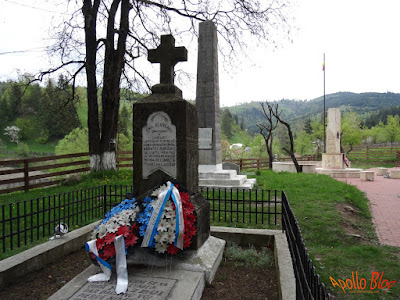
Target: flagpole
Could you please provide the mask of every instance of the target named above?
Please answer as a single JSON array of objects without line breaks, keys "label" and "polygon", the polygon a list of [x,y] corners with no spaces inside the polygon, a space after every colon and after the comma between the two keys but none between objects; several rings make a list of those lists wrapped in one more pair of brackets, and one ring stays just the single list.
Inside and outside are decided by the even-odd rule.
[{"label": "flagpole", "polygon": [[324,153],[326,153],[326,113],[325,96],[325,52],[323,55],[323,87],[324,91],[323,102],[323,119],[324,137]]}]

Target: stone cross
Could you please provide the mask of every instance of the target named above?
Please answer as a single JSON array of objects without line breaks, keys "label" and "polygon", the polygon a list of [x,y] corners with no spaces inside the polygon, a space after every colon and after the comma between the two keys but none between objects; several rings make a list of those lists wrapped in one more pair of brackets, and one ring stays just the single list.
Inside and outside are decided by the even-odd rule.
[{"label": "stone cross", "polygon": [[152,63],[160,63],[160,84],[165,84],[174,85],[174,66],[179,62],[183,61],[187,61],[187,49],[184,47],[175,47],[175,38],[171,35],[161,35],[161,43],[156,49],[152,49],[148,51],[148,60]]}]

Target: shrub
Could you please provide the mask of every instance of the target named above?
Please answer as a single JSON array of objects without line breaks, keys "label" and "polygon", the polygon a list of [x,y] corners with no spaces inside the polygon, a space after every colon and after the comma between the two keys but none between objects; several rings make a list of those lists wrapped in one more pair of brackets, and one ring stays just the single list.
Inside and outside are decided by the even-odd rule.
[{"label": "shrub", "polygon": [[30,153],[29,146],[26,144],[22,142],[18,144],[17,152],[16,150],[18,156],[23,157],[28,157]]},{"label": "shrub", "polygon": [[47,143],[47,142],[49,138],[49,131],[45,129],[41,131],[40,135],[35,141],[38,143],[43,144]]}]

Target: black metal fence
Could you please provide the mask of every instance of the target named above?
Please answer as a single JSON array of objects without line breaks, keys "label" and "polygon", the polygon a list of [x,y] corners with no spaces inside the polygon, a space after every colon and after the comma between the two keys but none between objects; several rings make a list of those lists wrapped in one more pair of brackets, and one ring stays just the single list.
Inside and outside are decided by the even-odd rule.
[{"label": "black metal fence", "polygon": [[321,282],[320,277],[317,273],[312,261],[309,257],[307,249],[304,243],[298,222],[291,208],[286,195],[284,191],[282,191],[282,229],[285,231],[287,238],[292,259],[296,282],[296,299],[331,299],[331,295],[327,291],[325,285]]},{"label": "black metal fence", "polygon": [[53,235],[53,231],[56,225],[60,223],[66,223],[70,229],[78,227],[103,218],[105,212],[109,210],[113,203],[122,201],[126,193],[133,189],[129,186],[125,186],[105,185],[77,190],[66,193],[57,194],[50,196],[33,199],[0,205],[0,245],[2,253],[13,250]]},{"label": "black metal fence", "polygon": [[[107,211],[116,203],[121,202],[132,189],[132,186],[112,185],[103,185],[35,199],[0,205],[0,250],[5,253],[24,246],[52,236],[54,227],[60,223],[66,223],[70,229],[91,223],[102,218]],[[242,224],[262,224],[285,230],[293,263],[296,281],[296,291],[297,299],[332,299],[318,275],[307,252],[298,223],[283,191],[269,190],[249,190],[208,188],[201,191],[206,199],[210,202],[210,217],[213,224],[223,223]]]},{"label": "black metal fence", "polygon": [[253,190],[205,188],[201,190],[204,196],[210,203],[210,217],[213,224],[224,223],[261,224],[281,227],[281,206],[280,191],[272,190]]}]

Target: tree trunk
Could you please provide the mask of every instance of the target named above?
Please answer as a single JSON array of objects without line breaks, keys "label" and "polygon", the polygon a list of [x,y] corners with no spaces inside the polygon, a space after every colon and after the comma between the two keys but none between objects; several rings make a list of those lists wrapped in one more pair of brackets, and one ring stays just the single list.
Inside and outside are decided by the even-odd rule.
[{"label": "tree trunk", "polygon": [[[120,81],[123,68],[127,34],[129,29],[129,11],[130,7],[129,0],[114,0],[111,6],[108,19],[104,69],[102,101],[102,128],[100,145],[101,153],[102,169],[106,170],[111,169],[116,169],[116,160],[115,147],[117,135],[118,114],[120,103]],[[114,50],[115,23],[116,15],[120,3],[121,3],[120,14],[120,27],[118,31],[118,37],[117,48]]]},{"label": "tree trunk", "polygon": [[299,165],[297,161],[297,159],[294,154],[294,140],[290,125],[286,122],[281,119],[278,112],[278,108],[277,105],[274,114],[274,115],[278,120],[281,124],[282,124],[287,127],[289,137],[290,145],[290,149],[288,149],[284,147],[282,149],[289,154],[296,168],[297,173],[301,173],[302,171],[302,166]]},{"label": "tree trunk", "polygon": [[85,71],[86,69],[87,87],[88,113],[88,126],[89,146],[90,164],[91,170],[97,170],[101,169],[100,133],[98,108],[97,91],[96,68],[97,43],[96,34],[96,26],[98,9],[100,4],[100,0],[95,0],[93,4],[91,0],[84,0],[82,10],[85,21],[85,36],[86,56]]},{"label": "tree trunk", "polygon": [[[103,170],[116,169],[116,161],[115,146],[117,134],[118,115],[120,103],[120,80],[123,68],[127,34],[129,29],[129,13],[130,7],[129,0],[114,0],[110,6],[107,28],[107,33],[105,41],[105,52],[103,82],[102,101],[102,124],[100,133],[97,95],[96,66],[97,43],[96,36],[96,21],[100,0],[95,0],[93,4],[91,0],[85,0],[82,9],[85,19],[85,31],[86,53],[87,58],[86,65],[87,82],[88,114],[89,143],[90,165],[92,171]],[[121,3],[117,46],[115,50],[115,37],[116,31],[115,27],[116,19],[116,14]]]}]

